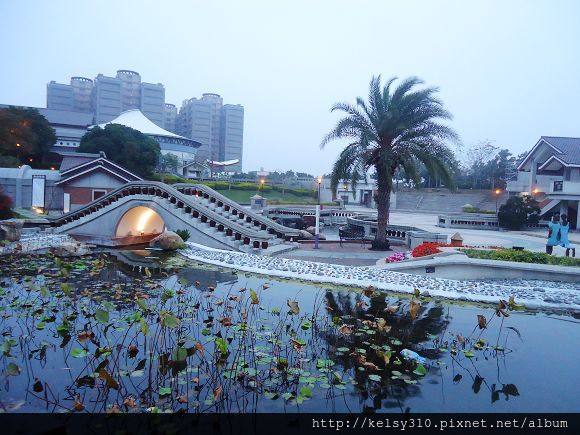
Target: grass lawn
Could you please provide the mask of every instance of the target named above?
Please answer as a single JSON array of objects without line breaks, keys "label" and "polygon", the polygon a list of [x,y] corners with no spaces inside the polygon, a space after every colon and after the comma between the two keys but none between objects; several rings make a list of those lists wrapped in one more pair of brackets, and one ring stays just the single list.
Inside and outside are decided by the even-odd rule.
[{"label": "grass lawn", "polygon": [[539,252],[523,251],[518,251],[510,249],[487,250],[467,249],[461,249],[469,258],[486,259],[492,260],[522,262],[526,263],[545,264],[565,266],[573,266],[580,267],[580,258],[562,257],[558,257]]},{"label": "grass lawn", "polygon": [[[277,202],[287,204],[311,204],[313,205],[318,204],[316,198],[295,195],[290,193],[284,193],[277,191],[271,191],[264,194],[263,196],[267,198],[270,204]],[[226,189],[217,191],[228,198],[242,204],[250,204],[250,198],[256,194],[256,191],[240,190],[232,189],[230,190]]]}]

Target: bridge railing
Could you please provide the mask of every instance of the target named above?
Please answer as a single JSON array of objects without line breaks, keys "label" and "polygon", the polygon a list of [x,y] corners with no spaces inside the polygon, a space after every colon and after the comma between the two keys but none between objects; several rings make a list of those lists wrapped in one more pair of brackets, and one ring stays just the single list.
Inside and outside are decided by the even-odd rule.
[{"label": "bridge railing", "polygon": [[146,195],[165,198],[178,207],[182,208],[195,219],[200,219],[202,223],[206,223],[211,227],[216,227],[218,231],[225,232],[226,236],[230,236],[246,245],[253,245],[253,247],[267,249],[270,238],[260,235],[254,230],[239,224],[217,213],[198,202],[193,200],[187,195],[163,183],[157,182],[138,181],[129,183],[78,209],[52,220],[51,227],[59,227],[79,219],[103,208],[124,197],[135,195]]},{"label": "bridge railing", "polygon": [[200,191],[203,197],[205,194],[209,200],[220,207],[228,207],[228,211],[232,209],[236,211],[239,216],[240,211],[245,216],[249,217],[255,224],[265,225],[266,229],[272,234],[276,235],[283,238],[295,238],[299,236],[299,231],[282,225],[262,215],[256,213],[241,206],[234,201],[230,199],[211,188],[205,185],[199,184],[178,183],[173,185],[176,190],[189,195],[199,195]]}]

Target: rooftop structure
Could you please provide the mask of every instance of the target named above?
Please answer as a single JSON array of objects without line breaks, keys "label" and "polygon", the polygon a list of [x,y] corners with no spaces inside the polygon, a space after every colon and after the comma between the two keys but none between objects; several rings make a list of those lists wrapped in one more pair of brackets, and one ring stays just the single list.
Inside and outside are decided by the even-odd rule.
[{"label": "rooftop structure", "polygon": [[153,123],[138,109],[133,109],[124,112],[114,119],[108,122],[98,125],[102,128],[109,124],[120,124],[134,129],[156,140],[160,145],[162,153],[170,153],[177,156],[182,164],[189,163],[195,159],[196,151],[201,145],[199,142],[176,134],[166,130]]}]

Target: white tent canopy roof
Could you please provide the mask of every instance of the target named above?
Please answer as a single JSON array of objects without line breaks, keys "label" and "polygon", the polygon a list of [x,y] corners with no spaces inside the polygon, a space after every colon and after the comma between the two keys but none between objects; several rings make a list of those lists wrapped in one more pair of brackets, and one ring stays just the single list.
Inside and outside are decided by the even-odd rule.
[{"label": "white tent canopy roof", "polygon": [[118,124],[135,129],[146,135],[171,137],[176,138],[190,140],[186,138],[163,129],[152,122],[138,109],[132,109],[121,113],[118,117],[106,123],[99,124],[99,127],[103,128],[109,124]]}]

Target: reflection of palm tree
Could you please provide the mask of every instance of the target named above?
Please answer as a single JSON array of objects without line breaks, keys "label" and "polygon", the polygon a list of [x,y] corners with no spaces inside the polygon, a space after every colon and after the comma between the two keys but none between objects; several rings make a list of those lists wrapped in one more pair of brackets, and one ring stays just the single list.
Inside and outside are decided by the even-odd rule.
[{"label": "reflection of palm tree", "polygon": [[[428,334],[439,335],[445,330],[449,322],[444,316],[443,307],[432,303],[425,304],[421,309],[417,319],[411,320],[408,307],[410,300],[379,297],[367,298],[362,295],[345,292],[326,292],[326,305],[332,309],[328,314],[334,318],[339,317],[341,322],[355,325],[354,334],[346,336],[330,331],[320,332],[329,345],[331,358],[346,370],[353,369],[353,376],[357,383],[357,389],[362,404],[372,397],[372,408],[376,409],[396,407],[401,407],[406,399],[420,394],[420,387],[416,385],[409,385],[399,382],[368,382],[369,371],[359,371],[351,351],[357,348],[367,349],[366,361],[387,369],[387,375],[383,372],[382,379],[390,379],[391,370],[403,371],[412,366],[410,362],[402,359],[400,367],[385,363],[373,349],[372,345],[379,346],[387,345],[394,351],[392,361],[398,356],[398,351],[404,348],[412,349],[425,342]],[[385,318],[391,329],[388,333],[380,332],[370,335],[356,336],[357,329],[361,329],[363,320],[373,321],[378,317]],[[386,305],[400,305],[399,311],[395,315],[385,313]],[[364,299],[369,305],[363,309],[357,308],[356,303]],[[336,348],[349,347],[349,352],[336,353]]]}]

